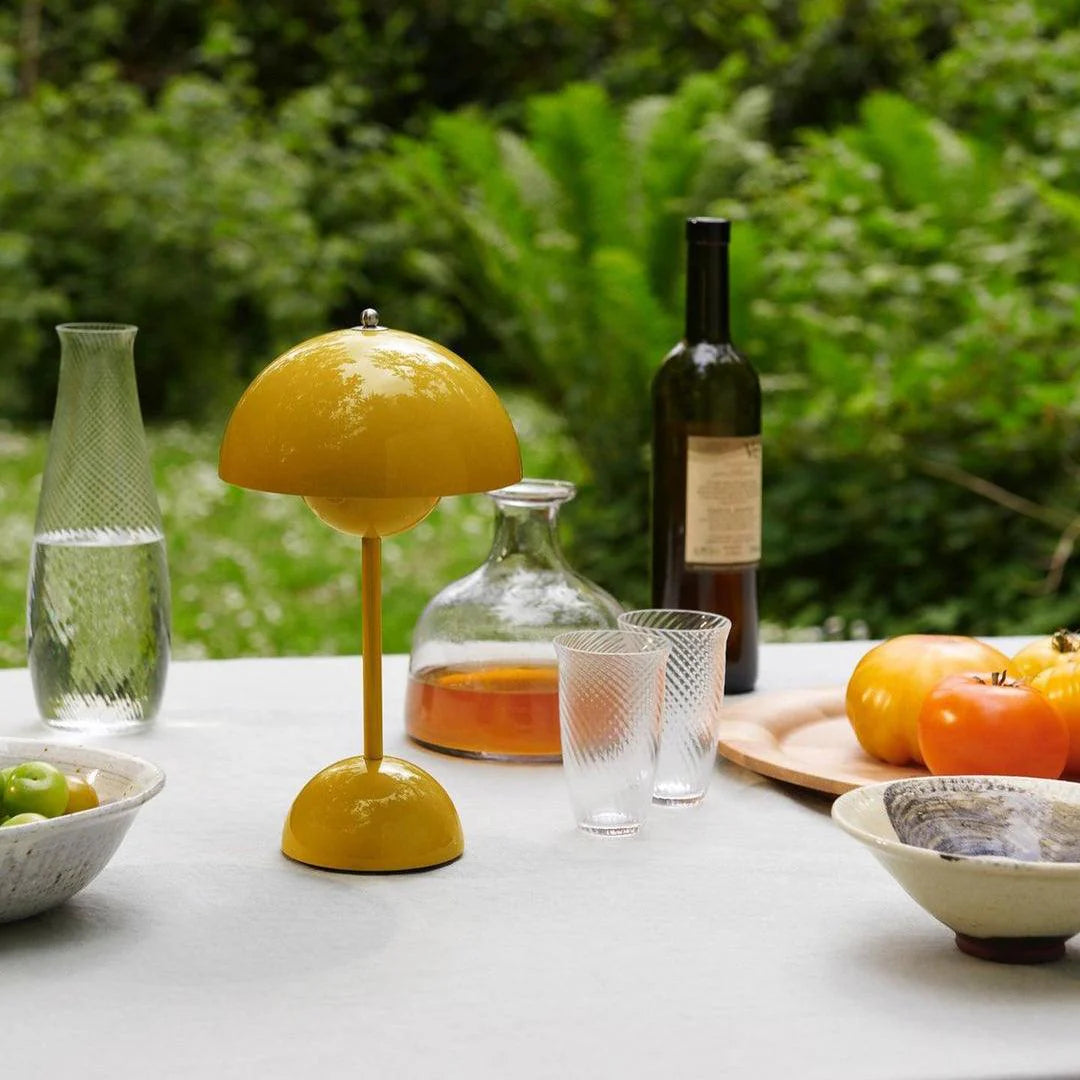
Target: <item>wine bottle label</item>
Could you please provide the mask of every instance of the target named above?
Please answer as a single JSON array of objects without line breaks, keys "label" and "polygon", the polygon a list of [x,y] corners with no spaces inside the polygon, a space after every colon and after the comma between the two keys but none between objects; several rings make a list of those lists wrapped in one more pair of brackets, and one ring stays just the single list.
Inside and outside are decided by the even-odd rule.
[{"label": "wine bottle label", "polygon": [[686,485],[685,563],[706,566],[727,566],[754,563],[760,559],[761,536],[762,459],[760,437],[711,437],[689,436],[687,440]]}]

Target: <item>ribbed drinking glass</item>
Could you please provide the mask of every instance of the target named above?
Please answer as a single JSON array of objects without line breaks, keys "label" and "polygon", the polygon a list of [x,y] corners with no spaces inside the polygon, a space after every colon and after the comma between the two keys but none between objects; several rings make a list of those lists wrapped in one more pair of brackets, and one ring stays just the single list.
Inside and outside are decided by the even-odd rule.
[{"label": "ribbed drinking glass", "polygon": [[607,629],[576,631],[559,635],[554,640],[558,661],[559,704],[563,766],[578,827],[589,833],[627,836],[638,832],[651,803],[664,692],[665,665],[670,647],[661,638],[642,633]]},{"label": "ribbed drinking glass", "polygon": [[654,802],[672,805],[694,805],[705,796],[713,774],[725,680],[726,646],[732,623],[724,616],[699,611],[650,609],[623,613],[619,617],[620,628],[657,635],[670,645],[666,676],[662,731],[654,789]]}]

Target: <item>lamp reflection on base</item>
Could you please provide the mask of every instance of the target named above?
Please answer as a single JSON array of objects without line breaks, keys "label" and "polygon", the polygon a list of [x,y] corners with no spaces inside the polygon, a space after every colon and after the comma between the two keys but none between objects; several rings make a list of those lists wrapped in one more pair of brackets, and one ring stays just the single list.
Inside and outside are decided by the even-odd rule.
[{"label": "lamp reflection on base", "polygon": [[464,841],[460,821],[452,801],[440,784],[423,769],[402,759],[387,757],[372,761],[359,755],[328,766],[313,777],[296,797],[285,822],[282,839],[282,852],[295,861],[325,869],[382,873],[433,868],[453,861],[463,854]]}]

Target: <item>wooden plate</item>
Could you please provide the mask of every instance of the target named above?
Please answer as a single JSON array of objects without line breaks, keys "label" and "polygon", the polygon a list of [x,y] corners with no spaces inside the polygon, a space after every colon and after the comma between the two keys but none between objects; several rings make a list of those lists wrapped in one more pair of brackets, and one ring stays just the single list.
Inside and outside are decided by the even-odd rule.
[{"label": "wooden plate", "polygon": [[718,749],[724,757],[757,773],[818,791],[837,794],[871,783],[929,774],[921,767],[897,767],[872,759],[860,747],[846,717],[843,687],[812,690],[761,692],[745,698],[729,698],[724,702]]}]

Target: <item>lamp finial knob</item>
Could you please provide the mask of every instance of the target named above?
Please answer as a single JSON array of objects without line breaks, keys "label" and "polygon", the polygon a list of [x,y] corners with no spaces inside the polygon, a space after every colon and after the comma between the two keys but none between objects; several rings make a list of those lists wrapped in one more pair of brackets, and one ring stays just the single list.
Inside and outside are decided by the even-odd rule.
[{"label": "lamp finial knob", "polygon": [[379,327],[379,316],[378,311],[374,308],[365,308],[361,315],[361,327],[364,329],[374,329]]}]

